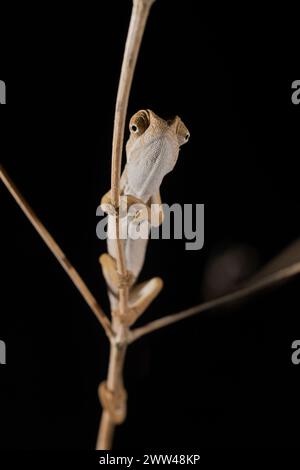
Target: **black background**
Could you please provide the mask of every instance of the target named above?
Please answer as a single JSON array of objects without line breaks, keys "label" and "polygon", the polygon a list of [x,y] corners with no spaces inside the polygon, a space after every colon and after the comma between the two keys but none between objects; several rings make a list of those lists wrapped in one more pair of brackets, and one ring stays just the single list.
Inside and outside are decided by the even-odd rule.
[{"label": "black background", "polygon": [[[164,203],[205,203],[205,246],[200,252],[185,251],[183,241],[151,241],[142,280],[158,274],[166,281],[164,289],[139,324],[202,301],[205,267],[217,249],[241,244],[253,247],[261,265],[299,236],[299,108],[291,103],[291,83],[296,79],[297,27],[291,19],[262,17],[258,11],[206,12],[197,2],[158,0],[152,9],[136,71],[129,106],[129,115],[142,108],[150,108],[163,117],[179,114],[191,131],[191,140],[182,150],[175,171],[166,177],[162,191]],[[74,5],[66,12],[56,5],[18,12],[2,39],[0,78],[7,83],[7,106],[1,109],[1,162],[106,310],[108,306],[104,281],[97,260],[106,245],[95,237],[96,208],[102,194],[109,189],[111,140],[115,97],[131,6],[129,2],[101,2],[100,10],[90,5]],[[129,396],[128,421],[116,431],[115,449],[157,449],[250,447],[294,447],[299,444],[299,367],[291,364],[291,343],[299,337],[299,278],[288,284],[230,309],[207,313],[153,334],[130,347],[124,376]],[[7,343],[7,366],[0,366],[0,449],[93,449],[100,415],[97,386],[105,377],[109,346],[94,316],[2,185],[1,186],[1,301],[0,338]]]}]

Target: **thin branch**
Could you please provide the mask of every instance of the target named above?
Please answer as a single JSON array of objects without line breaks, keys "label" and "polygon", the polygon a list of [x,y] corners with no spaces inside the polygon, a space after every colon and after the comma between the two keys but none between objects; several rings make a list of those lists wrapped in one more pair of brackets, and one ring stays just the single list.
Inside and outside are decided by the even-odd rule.
[{"label": "thin branch", "polygon": [[[127,268],[125,258],[123,241],[120,237],[119,212],[121,167],[124,139],[124,134],[128,103],[135,68],[146,23],[151,6],[155,0],[133,0],[133,6],[123,59],[118,89],[115,111],[112,150],[111,185],[111,202],[116,212],[114,216],[116,240],[116,261],[117,269],[120,279],[118,291],[119,295],[119,316],[124,318],[128,311],[128,299],[129,293]],[[100,424],[96,447],[97,450],[106,450],[111,448],[115,428],[115,424],[104,406]],[[108,375],[107,386],[112,396],[117,396],[120,385],[120,379],[123,373],[123,363],[120,368],[116,367],[116,363],[118,355],[111,353],[109,363],[109,371]],[[126,352],[129,331],[128,327],[122,322],[117,322],[118,326],[116,330],[117,339],[120,340],[119,348],[124,347]],[[111,342],[111,352],[117,346]],[[110,380],[111,375],[118,378],[118,380]],[[110,372],[118,370],[118,374]]]},{"label": "thin branch", "polygon": [[41,222],[15,185],[1,165],[0,168],[0,177],[6,187],[20,208],[26,216],[38,233],[65,271],[95,315],[103,327],[108,337],[111,338],[114,336],[109,319],[108,319],[100,306],[78,273],[67,258],[52,236]]},{"label": "thin branch", "polygon": [[119,203],[121,166],[123,147],[125,123],[126,119],[129,96],[138,55],[147,19],[151,6],[155,0],[133,0],[133,7],[125,48],[122,65],[116,102],[113,135],[112,158],[111,185],[111,197],[113,206],[118,207]]},{"label": "thin branch", "polygon": [[[127,344],[119,345],[111,343],[109,365],[106,384],[109,391],[112,392],[112,397],[116,397],[121,390],[124,390],[123,379],[123,371],[126,352],[127,348]],[[105,404],[103,402],[103,410],[97,438],[96,449],[99,450],[110,450],[112,447],[114,432],[116,424],[112,418],[109,411],[105,408]],[[122,407],[123,415],[122,420],[126,418],[127,406],[126,399],[126,395],[123,395],[124,400],[122,403]]]},{"label": "thin branch", "polygon": [[252,284],[239,289],[233,292],[213,300],[195,306],[180,312],[166,316],[151,322],[139,328],[134,329],[131,333],[130,338],[130,343],[149,333],[198,314],[205,311],[224,306],[229,303],[242,299],[250,295],[272,286],[278,283],[294,276],[300,273],[300,261],[288,267],[280,270],[252,283]]},{"label": "thin branch", "polygon": [[114,124],[112,150],[111,183],[111,201],[116,210],[115,220],[116,246],[116,258],[117,270],[120,276],[119,299],[119,314],[124,317],[127,313],[128,307],[128,282],[123,242],[120,238],[119,214],[118,211],[120,196],[120,184],[121,168],[124,138],[124,134],[128,103],[134,73],[138,55],[148,15],[154,0],[133,0],[133,6],[123,59],[116,102]]}]

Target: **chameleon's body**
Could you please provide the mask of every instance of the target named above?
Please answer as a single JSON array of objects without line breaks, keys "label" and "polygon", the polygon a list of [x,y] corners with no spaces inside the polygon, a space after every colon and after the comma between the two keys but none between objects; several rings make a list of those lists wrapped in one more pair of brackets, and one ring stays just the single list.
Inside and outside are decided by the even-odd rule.
[{"label": "chameleon's body", "polygon": [[[180,146],[188,140],[189,132],[178,116],[167,122],[148,110],[143,110],[136,113],[130,120],[130,137],[126,146],[127,162],[121,178],[121,196],[128,196],[128,205],[137,204],[131,207],[141,208],[140,203],[147,207],[149,215],[151,205],[153,217],[161,222],[162,218],[160,211],[160,187],[165,175],[173,169],[177,160]],[[102,255],[100,259],[105,277],[110,291],[110,299],[112,310],[117,309],[117,300],[118,278],[115,267],[116,249],[116,242],[111,236],[114,229],[114,218],[109,214],[108,231],[108,255]],[[133,286],[143,266],[148,239],[133,239],[129,237],[124,242],[124,248],[126,264],[131,280],[130,285]],[[145,283],[131,288],[129,302],[137,311],[137,317],[141,314],[162,288],[162,282],[160,278],[155,278]],[[138,210],[132,218],[133,211],[130,211],[131,217],[129,224],[136,224],[143,223],[146,211],[144,209],[142,218]],[[107,207],[110,202],[110,193],[106,193],[101,202],[103,207]],[[123,223],[129,222],[124,219]]]}]

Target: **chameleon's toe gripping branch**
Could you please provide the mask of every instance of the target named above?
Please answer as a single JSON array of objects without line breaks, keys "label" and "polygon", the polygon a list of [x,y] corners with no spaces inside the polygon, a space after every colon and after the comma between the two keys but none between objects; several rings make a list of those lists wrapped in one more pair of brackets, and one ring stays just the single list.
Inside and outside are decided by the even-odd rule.
[{"label": "chameleon's toe gripping branch", "polygon": [[[121,217],[127,216],[129,210],[134,223],[138,223],[142,222],[147,219],[150,224],[152,216],[151,209],[151,204],[146,204],[140,199],[134,196],[130,195],[120,195],[120,211]],[[102,197],[100,206],[103,212],[109,215],[114,216],[116,215],[116,210],[112,204],[111,195],[111,190],[110,190]]]}]

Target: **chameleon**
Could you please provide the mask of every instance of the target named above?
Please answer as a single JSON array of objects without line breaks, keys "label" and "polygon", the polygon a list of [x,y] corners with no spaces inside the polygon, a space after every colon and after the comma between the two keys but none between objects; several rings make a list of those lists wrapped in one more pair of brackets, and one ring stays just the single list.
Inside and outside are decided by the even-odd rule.
[{"label": "chameleon", "polygon": [[[146,221],[158,226],[163,220],[163,212],[160,193],[160,188],[166,174],[172,171],[177,161],[180,148],[190,139],[190,134],[186,126],[178,116],[166,121],[147,109],[139,111],[132,116],[129,123],[130,136],[126,145],[126,164],[120,182],[121,201],[125,198],[128,209],[127,218],[130,213],[130,220],[123,218],[123,223],[139,225]],[[124,241],[124,249],[129,281],[129,306],[131,313],[129,324],[133,324],[136,320],[146,309],[161,290],[163,286],[162,278],[156,277],[137,285],[136,281],[143,266],[149,237],[133,239],[129,235]],[[108,252],[101,255],[99,259],[108,288],[112,312],[116,311],[118,307],[118,293],[119,279],[116,267],[116,244],[112,236],[114,208],[111,206],[110,191],[102,197],[101,206],[104,212],[108,213],[108,235],[107,244]]]}]

